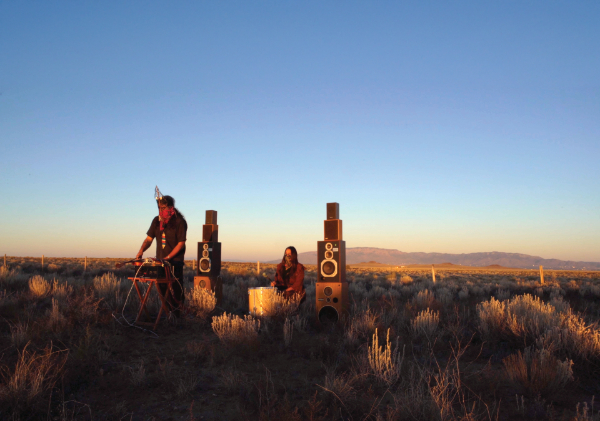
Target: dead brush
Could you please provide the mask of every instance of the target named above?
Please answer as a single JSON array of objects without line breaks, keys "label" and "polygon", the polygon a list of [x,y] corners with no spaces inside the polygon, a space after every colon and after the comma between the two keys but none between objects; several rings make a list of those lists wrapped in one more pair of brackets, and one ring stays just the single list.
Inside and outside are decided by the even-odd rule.
[{"label": "dead brush", "polygon": [[52,287],[52,296],[60,302],[65,304],[67,297],[73,293],[73,287],[67,284],[66,282],[61,284],[58,280],[54,279]]},{"label": "dead brush", "polygon": [[18,322],[18,323],[10,325],[11,337],[11,343],[14,347],[19,349],[29,342],[29,324],[27,323]]},{"label": "dead brush", "polygon": [[49,328],[55,333],[60,333],[67,324],[67,319],[62,313],[60,309],[58,301],[54,298],[52,298],[52,307],[47,313],[47,323]]},{"label": "dead brush", "polygon": [[245,343],[248,342],[253,342],[257,339],[258,333],[261,323],[259,319],[256,319],[249,315],[245,315],[243,319],[236,315],[224,313],[223,315],[214,317],[211,325],[213,330],[215,333],[223,343],[232,345]]},{"label": "dead brush", "polygon": [[206,320],[210,314],[214,311],[217,301],[216,296],[214,292],[205,288],[192,288],[187,295],[189,298],[189,306],[196,316],[204,320]]},{"label": "dead brush", "polygon": [[9,408],[17,415],[33,406],[40,406],[43,395],[53,388],[56,382],[62,375],[62,371],[67,359],[68,351],[54,351],[51,343],[49,347],[40,352],[29,351],[27,345],[20,353],[13,371],[6,366],[0,367],[0,374],[3,380],[0,386],[0,402],[3,402],[5,410]]},{"label": "dead brush", "polygon": [[563,361],[558,360],[551,352],[545,349],[534,349],[527,347],[522,354],[520,351],[503,359],[504,371],[509,382],[514,387],[520,390],[520,392],[530,397],[535,397],[539,395],[543,397],[550,397],[554,396],[564,388],[569,382],[573,381],[572,360],[567,359]]},{"label": "dead brush", "polygon": [[29,288],[33,296],[37,298],[44,298],[50,293],[52,288],[49,282],[40,275],[34,275],[29,281]]},{"label": "dead brush", "polygon": [[385,346],[379,346],[379,339],[376,329],[372,339],[372,346],[368,346],[368,360],[371,372],[379,382],[389,385],[393,384],[400,378],[405,352],[404,346],[401,357],[398,352],[398,346],[399,338],[396,339],[396,345],[392,350],[392,344],[389,337],[390,328],[387,331],[386,342]]}]

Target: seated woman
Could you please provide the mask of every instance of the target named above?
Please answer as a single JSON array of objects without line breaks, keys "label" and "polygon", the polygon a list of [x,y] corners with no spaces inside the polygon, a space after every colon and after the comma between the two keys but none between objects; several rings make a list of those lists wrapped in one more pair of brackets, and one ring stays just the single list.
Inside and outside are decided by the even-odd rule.
[{"label": "seated woman", "polygon": [[277,267],[274,280],[270,285],[277,288],[287,299],[297,294],[301,297],[300,303],[304,302],[306,297],[304,286],[304,266],[298,262],[296,247],[291,246],[286,248],[282,261]]}]

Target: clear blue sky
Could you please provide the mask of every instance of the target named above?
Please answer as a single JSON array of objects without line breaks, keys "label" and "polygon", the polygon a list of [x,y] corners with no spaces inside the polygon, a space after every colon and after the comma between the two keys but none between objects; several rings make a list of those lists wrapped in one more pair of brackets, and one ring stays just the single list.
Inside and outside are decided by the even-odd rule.
[{"label": "clear blue sky", "polygon": [[319,1],[234,1],[22,2],[0,1],[0,178],[1,182],[0,255],[128,257],[136,254],[155,213],[154,186],[175,197],[189,224],[187,257],[194,257],[206,209],[218,210],[224,259],[270,260],[281,256],[286,245],[295,245],[300,252],[315,250],[322,237],[326,202],[339,201],[347,246],[393,248],[406,251],[463,253],[485,251],[521,252],[549,258],[600,261],[600,3],[596,1],[482,2]]}]

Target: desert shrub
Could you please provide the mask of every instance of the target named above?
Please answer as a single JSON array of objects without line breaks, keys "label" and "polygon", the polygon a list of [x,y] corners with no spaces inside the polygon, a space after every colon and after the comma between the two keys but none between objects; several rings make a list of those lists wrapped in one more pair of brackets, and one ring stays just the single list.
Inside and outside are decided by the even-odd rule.
[{"label": "desert shrub", "polygon": [[68,296],[73,293],[73,287],[65,283],[60,284],[58,280],[55,279],[52,286],[52,296],[60,302],[65,302]]},{"label": "desert shrub", "polygon": [[215,309],[217,300],[214,292],[208,289],[204,288],[192,288],[187,295],[189,298],[189,305],[192,311],[199,317],[205,320],[210,314]]},{"label": "desert shrub", "polygon": [[349,328],[344,332],[347,338],[352,344],[362,338],[367,340],[376,327],[377,319],[377,315],[369,308],[367,303],[367,308],[362,311],[355,311],[351,318]]},{"label": "desert shrub", "polygon": [[509,299],[511,294],[509,289],[503,289],[499,288],[496,292],[495,295],[497,300],[502,301],[508,300]]},{"label": "desert shrub", "polygon": [[93,286],[95,290],[100,298],[108,298],[114,296],[117,291],[119,291],[121,285],[121,281],[111,272],[109,272],[97,277],[93,278]]},{"label": "desert shrub", "polygon": [[538,339],[537,343],[538,347],[548,348],[554,351],[563,353],[573,358],[576,357],[587,360],[590,359],[596,360],[600,359],[600,332],[596,323],[589,325],[579,316],[569,311],[562,315],[562,320],[559,326],[555,326],[548,330]]},{"label": "desert shrub", "polygon": [[51,290],[51,286],[49,282],[39,275],[34,275],[29,281],[29,288],[31,292],[35,297],[42,298],[48,295]]},{"label": "desert shrub", "polygon": [[453,294],[452,292],[449,288],[444,287],[437,289],[435,292],[435,298],[439,301],[445,306],[450,305],[453,301]]},{"label": "desert shrub", "polygon": [[430,290],[426,289],[417,293],[411,301],[412,305],[418,309],[423,309],[431,307],[435,300],[434,294]]},{"label": "desert shrub", "polygon": [[392,350],[392,345],[389,336],[390,329],[387,330],[386,342],[385,346],[379,346],[378,334],[376,329],[372,339],[372,345],[368,347],[368,360],[371,372],[379,382],[389,385],[393,384],[400,378],[402,366],[404,359],[404,349],[401,357],[398,352],[398,337],[396,341],[396,345]]},{"label": "desert shrub", "polygon": [[467,300],[469,297],[469,291],[468,287],[465,286],[464,285],[458,293],[458,298],[461,300]]},{"label": "desert shrub", "polygon": [[477,309],[479,324],[479,328],[480,332],[484,338],[489,339],[497,337],[503,333],[505,328],[506,320],[505,310],[506,306],[505,302],[498,301],[493,297],[488,301],[483,302],[477,305]]},{"label": "desert shrub", "polygon": [[527,347],[522,354],[520,351],[503,359],[504,371],[507,378],[512,385],[528,396],[533,397],[540,395],[544,397],[552,396],[563,389],[566,384],[573,380],[572,361],[570,360],[560,361],[549,351],[545,349],[537,349],[533,351],[531,347]]},{"label": "desert shrub", "polygon": [[506,303],[506,326],[508,331],[517,338],[530,339],[534,340],[547,330],[560,324],[560,316],[552,305],[544,303],[540,298],[527,294],[514,297]]},{"label": "desert shrub", "polygon": [[415,336],[425,336],[429,341],[435,338],[438,329],[439,321],[439,312],[427,309],[418,313],[418,314],[412,322],[412,328]]},{"label": "desert shrub", "polygon": [[500,302],[492,297],[489,301],[478,304],[477,309],[479,325],[479,329],[483,337],[490,339],[491,338],[511,337],[520,340],[533,341],[550,329],[561,324],[561,315],[552,304],[545,303],[538,297],[534,297],[529,294],[515,296],[509,300]]},{"label": "desert shrub", "polygon": [[0,285],[7,287],[25,287],[28,275],[23,273],[19,268],[9,268],[5,266],[0,266]]},{"label": "desert shrub", "polygon": [[413,283],[413,278],[408,275],[403,275],[402,277],[401,275],[400,282],[404,285],[408,285]]},{"label": "desert shrub", "polygon": [[246,342],[254,341],[257,337],[260,326],[260,320],[247,315],[242,318],[236,315],[224,313],[225,314],[213,318],[212,325],[212,329],[221,341],[227,344],[238,344]]}]

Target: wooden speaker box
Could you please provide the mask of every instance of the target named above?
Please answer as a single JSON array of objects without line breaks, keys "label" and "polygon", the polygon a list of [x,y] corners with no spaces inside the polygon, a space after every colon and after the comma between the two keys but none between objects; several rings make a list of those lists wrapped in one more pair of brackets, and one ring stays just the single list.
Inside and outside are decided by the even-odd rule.
[{"label": "wooden speaker box", "polygon": [[348,282],[342,282],[336,283],[328,282],[316,282],[316,309],[318,321],[322,324],[336,323],[347,313],[349,304]]}]

